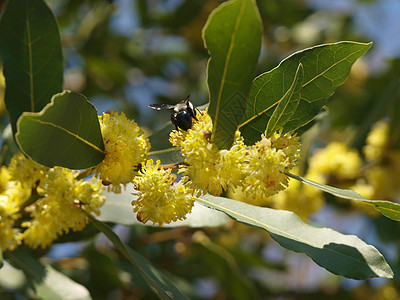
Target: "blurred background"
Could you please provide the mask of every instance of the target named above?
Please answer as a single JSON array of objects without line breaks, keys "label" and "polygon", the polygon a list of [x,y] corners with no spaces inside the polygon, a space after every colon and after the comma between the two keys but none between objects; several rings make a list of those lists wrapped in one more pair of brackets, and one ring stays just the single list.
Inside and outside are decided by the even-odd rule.
[{"label": "blurred background", "polygon": [[[65,89],[81,92],[97,107],[99,114],[110,109],[123,112],[133,119],[149,134],[169,120],[169,112],[156,112],[146,106],[152,103],[176,104],[190,94],[194,105],[207,104],[206,67],[208,56],[201,39],[201,31],[210,12],[222,2],[217,0],[48,0],[58,19],[63,45],[65,64]],[[317,226],[327,226],[347,234],[355,234],[381,251],[397,275],[394,280],[377,279],[358,281],[338,277],[319,267],[306,256],[284,250],[271,239],[265,231],[233,222],[224,227],[196,229],[185,227],[162,229],[137,225],[132,227],[117,225],[114,229],[132,248],[141,253],[157,266],[173,276],[194,299],[339,299],[400,299],[398,281],[400,229],[398,223],[324,195],[325,200],[302,217]],[[319,44],[347,40],[375,43],[370,51],[354,65],[349,78],[330,99],[312,132],[305,137],[303,143],[308,147],[302,165],[307,170],[307,158],[334,141],[340,141],[361,156],[367,136],[378,120],[396,120],[400,99],[400,0],[258,0],[258,4],[264,27],[263,44],[255,76],[272,69],[285,57],[296,51]],[[73,279],[85,285],[95,299],[157,299],[131,265],[101,237],[86,242],[73,243],[74,236],[93,236],[95,230],[89,226],[84,232],[63,237],[50,249],[40,254]],[[8,121],[3,100],[0,102],[1,126],[5,127]],[[0,299],[13,299],[11,293],[1,292]],[[4,77],[0,81],[1,101],[4,96]],[[389,200],[397,201],[400,194],[396,189]],[[398,140],[391,140],[392,151],[397,151]],[[301,205],[313,207],[313,198]],[[290,202],[284,209],[291,209]]]}]

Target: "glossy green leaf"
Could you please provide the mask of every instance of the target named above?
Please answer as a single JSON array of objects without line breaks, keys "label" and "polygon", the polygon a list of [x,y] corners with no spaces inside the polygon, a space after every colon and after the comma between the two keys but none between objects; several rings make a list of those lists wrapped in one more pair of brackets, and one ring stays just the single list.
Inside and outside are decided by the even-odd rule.
[{"label": "glossy green leaf", "polygon": [[176,163],[181,162],[184,160],[182,156],[180,151],[178,151],[174,148],[169,148],[167,149],[151,151],[148,154],[148,159],[153,159],[154,163],[158,160],[160,160],[161,164],[172,164]]},{"label": "glossy green leaf", "polygon": [[[118,194],[111,192],[105,192],[107,198],[104,204],[100,209],[101,215],[97,219],[104,222],[110,222],[127,225],[145,225],[138,221],[132,207],[131,202],[137,198],[137,196],[131,194],[134,193],[133,184],[128,184],[125,190]],[[187,215],[186,219],[182,221],[171,222],[170,224],[164,224],[163,227],[173,227],[188,226],[193,228],[206,227],[216,227],[225,225],[230,219],[224,214],[215,210],[211,210],[201,205],[195,203],[191,213]],[[147,222],[145,226],[153,226],[151,222]]]},{"label": "glossy green leaf", "polygon": [[54,95],[50,103],[44,107],[42,111],[38,113],[24,112],[18,121],[16,139],[21,150],[28,156],[37,162],[49,167],[58,166],[66,167],[72,169],[83,169],[91,167],[101,162],[104,158],[104,146],[99,123],[96,109],[83,95],[73,92],[65,91],[62,93]]},{"label": "glossy green leaf", "polygon": [[377,210],[387,217],[400,222],[400,204],[388,201],[380,200],[368,200],[363,196],[351,190],[342,189],[330,186],[315,182],[297,175],[293,174],[287,172],[286,174],[291,177],[304,183],[324,191],[333,195],[337,197],[363,202],[368,205],[371,205]]},{"label": "glossy green leaf", "polygon": [[170,122],[168,122],[153,132],[149,137],[149,141],[151,145],[151,150],[154,151],[162,150],[166,149],[173,148],[170,142],[169,141],[169,136],[170,132],[174,129],[174,125]]},{"label": "glossy green leaf", "polygon": [[176,163],[184,160],[183,159],[181,153],[174,148],[169,141],[169,136],[170,132],[174,129],[174,125],[170,122],[168,122],[153,132],[153,134],[149,136],[149,141],[151,146],[151,150],[148,155],[148,159],[153,159],[154,163],[155,161],[160,160],[162,164],[167,164]]},{"label": "glossy green leaf", "polygon": [[32,288],[34,289],[37,296],[41,299],[83,299],[81,300],[91,299],[89,291],[83,286],[75,282],[68,277],[57,271],[48,265],[44,265],[25,248],[20,247],[15,250],[7,253],[7,259],[14,267],[23,271]]},{"label": "glossy green leaf", "polygon": [[267,137],[269,137],[281,127],[286,124],[294,113],[299,103],[300,99],[300,95],[299,93],[302,86],[303,80],[303,68],[301,64],[299,64],[294,78],[292,84],[283,96],[283,98],[279,100],[276,108],[272,114],[270,119],[267,125],[266,132]]},{"label": "glossy green leaf", "polygon": [[238,221],[250,225],[260,227],[268,231],[272,238],[282,246],[292,251],[304,253],[307,255],[320,266],[335,274],[354,279],[366,279],[374,277],[378,277],[393,278],[393,273],[386,261],[379,251],[374,247],[365,243],[356,236],[342,234],[329,228],[318,228],[305,223],[296,215],[292,212],[255,206],[230,199],[207,195],[195,201],[208,207],[222,211]]},{"label": "glossy green leaf", "polygon": [[130,248],[120,240],[120,239],[112,230],[108,225],[97,220],[89,214],[90,221],[113,243],[113,244],[139,271],[152,289],[160,299],[175,300],[184,299],[188,299],[178,288],[175,283],[160,271],[153,266],[148,260]]},{"label": "glossy green leaf", "polygon": [[234,134],[243,118],[246,105],[246,101],[254,75],[257,60],[260,52],[262,31],[261,20],[256,4],[254,0],[232,0],[222,4],[211,13],[203,31],[203,39],[211,57],[208,64],[207,77],[210,98],[209,113],[213,121],[212,141],[221,149],[231,148],[234,138]]},{"label": "glossy green leaf", "polygon": [[62,91],[63,75],[63,62],[59,30],[55,16],[43,0],[13,0],[8,2],[7,8],[0,21],[0,56],[3,61],[3,70],[6,82],[5,100],[14,134],[16,130],[16,124],[19,117],[23,112],[38,112],[49,102],[54,94]]},{"label": "glossy green leaf", "polygon": [[276,105],[277,105],[291,85],[299,64],[303,65],[304,73],[303,84],[300,92],[301,96],[300,101],[295,111],[288,122],[284,126],[284,132],[288,132],[294,130],[303,126],[312,120],[320,111],[322,107],[326,104],[326,100],[333,94],[336,88],[344,82],[348,75],[354,62],[366,52],[371,47],[372,43],[343,42],[320,45],[297,52],[283,60],[276,68],[257,77],[254,81],[248,98],[245,118],[239,127],[247,145],[251,145],[260,139],[261,135],[265,130]]}]

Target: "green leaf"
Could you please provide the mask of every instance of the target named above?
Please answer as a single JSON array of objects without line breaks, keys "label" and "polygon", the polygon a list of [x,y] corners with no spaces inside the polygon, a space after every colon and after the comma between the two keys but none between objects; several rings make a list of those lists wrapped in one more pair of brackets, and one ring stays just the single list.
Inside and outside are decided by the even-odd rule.
[{"label": "green leaf", "polygon": [[351,190],[337,188],[319,183],[313,181],[302,177],[297,175],[286,172],[285,174],[291,177],[304,183],[317,188],[323,191],[333,195],[337,197],[358,201],[364,202],[365,204],[373,206],[377,210],[387,217],[400,222],[400,204],[388,201],[380,200],[368,200],[363,196]]},{"label": "green leaf", "polygon": [[173,148],[170,142],[169,141],[169,136],[170,132],[174,129],[174,124],[173,126],[172,122],[167,122],[159,128],[152,133],[149,137],[149,141],[151,145],[151,149],[155,151]]},{"label": "green leaf", "polygon": [[[101,214],[97,219],[104,222],[110,222],[127,225],[145,225],[138,221],[132,207],[131,202],[138,197],[132,194],[133,190],[133,184],[128,184],[125,190],[118,194],[111,192],[105,192],[107,199],[102,207],[100,208]],[[230,219],[224,214],[207,208],[201,205],[195,204],[191,213],[187,215],[187,219],[182,221],[178,221],[163,225],[163,227],[173,227],[188,226],[193,228],[206,227],[216,227],[225,225]],[[151,222],[147,222],[145,226],[153,226]]]},{"label": "green leaf", "polygon": [[22,270],[40,299],[83,299],[91,299],[89,292],[85,287],[75,282],[66,276],[53,269],[51,266],[40,263],[26,248],[20,247],[11,252],[7,252],[7,260],[16,268]]},{"label": "green leaf", "polygon": [[14,0],[8,2],[8,6],[0,22],[0,55],[3,62],[4,74],[6,82],[5,100],[14,134],[16,130],[16,124],[19,117],[23,112],[38,112],[47,104],[55,93],[62,91],[63,77],[63,62],[59,30],[55,16],[43,0]]},{"label": "green leaf", "polygon": [[284,94],[282,99],[278,101],[278,104],[271,117],[267,125],[266,132],[266,136],[269,137],[281,127],[289,120],[296,110],[300,100],[300,96],[299,92],[303,82],[303,68],[301,64],[299,64],[294,78],[292,84],[285,94]]},{"label": "green leaf", "polygon": [[292,251],[304,253],[322,267],[335,274],[354,279],[366,279],[374,277],[378,277],[393,278],[393,273],[389,266],[381,254],[375,247],[368,245],[356,236],[342,234],[329,228],[322,228],[314,227],[303,222],[298,216],[291,212],[282,210],[278,210],[250,205],[245,203],[225,198],[207,195],[195,201],[208,207],[216,209],[224,212],[238,221],[247,224],[263,228],[269,232],[272,238],[282,246]]},{"label": "green leaf", "polygon": [[24,112],[18,121],[16,139],[21,150],[32,159],[39,163],[49,167],[60,166],[72,169],[83,169],[91,167],[101,162],[104,158],[104,146],[97,114],[95,107],[88,101],[86,97],[78,93],[67,91],[63,91],[65,92],[54,95],[49,104],[45,106],[41,112],[37,113]]},{"label": "green leaf", "polygon": [[97,220],[95,218],[88,214],[90,220],[114,245],[139,271],[156,294],[161,299],[171,300],[188,299],[169,278],[156,268],[145,258],[124,244],[108,225]]},{"label": "green leaf", "polygon": [[213,121],[213,130],[211,140],[221,149],[231,148],[234,138],[234,134],[243,118],[246,105],[246,101],[254,74],[257,61],[260,52],[262,31],[261,20],[256,4],[254,0],[232,0],[222,4],[211,13],[203,31],[203,39],[211,57],[208,63],[207,80],[210,98],[209,113]]},{"label": "green leaf", "polygon": [[170,132],[174,129],[174,125],[170,122],[168,122],[153,132],[153,134],[149,136],[149,141],[151,145],[151,150],[148,155],[148,159],[153,159],[154,163],[155,161],[160,160],[162,164],[169,164],[178,162],[183,161],[183,159],[180,151],[176,150],[169,141],[169,136]]},{"label": "green leaf", "polygon": [[354,62],[366,52],[371,47],[372,43],[343,42],[320,45],[297,52],[288,57],[284,60],[274,69],[259,76],[255,79],[248,98],[245,118],[239,127],[247,145],[251,145],[258,141],[264,132],[276,105],[277,105],[292,84],[298,65],[301,63],[304,69],[304,75],[300,101],[294,113],[289,121],[284,126],[284,132],[295,130],[308,123],[319,113],[322,107],[326,104],[326,100],[333,94],[336,88],[344,82],[348,75]]}]

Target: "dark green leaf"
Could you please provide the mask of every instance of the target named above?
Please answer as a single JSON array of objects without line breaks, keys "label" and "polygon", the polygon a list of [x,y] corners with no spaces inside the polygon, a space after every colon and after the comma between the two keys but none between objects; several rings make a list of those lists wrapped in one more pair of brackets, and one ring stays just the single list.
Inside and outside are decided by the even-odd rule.
[{"label": "dark green leaf", "polygon": [[62,93],[54,95],[50,103],[44,107],[42,111],[38,113],[24,112],[18,121],[16,139],[19,146],[22,151],[31,158],[39,163],[49,167],[58,166],[66,167],[72,169],[83,169],[91,167],[101,162],[104,158],[104,146],[96,109],[83,95],[73,92],[65,91]]},{"label": "dark green leaf", "polygon": [[149,137],[149,141],[151,145],[151,150],[154,151],[162,150],[172,148],[172,146],[170,142],[169,141],[169,136],[170,132],[174,129],[174,125],[170,122],[168,122],[153,132]]},{"label": "dark green leaf", "polygon": [[174,300],[181,299],[188,299],[169,278],[157,269],[145,258],[138,253],[133,250],[123,243],[116,234],[112,231],[110,227],[104,223],[100,222],[90,215],[88,215],[91,221],[113,244],[140,272],[150,286],[160,299]]},{"label": "dark green leaf", "polygon": [[254,74],[257,61],[260,52],[262,29],[260,16],[254,0],[232,0],[222,4],[211,13],[203,32],[203,39],[211,57],[208,64],[207,79],[210,97],[209,113],[213,121],[213,132],[211,138],[220,149],[230,148],[234,139],[234,134],[243,118],[246,105],[246,101]]},{"label": "dark green leaf", "polygon": [[333,94],[336,88],[344,82],[347,77],[354,62],[366,52],[371,47],[372,43],[342,42],[320,45],[297,52],[282,61],[276,68],[259,76],[255,79],[248,98],[245,120],[239,126],[246,144],[251,145],[260,139],[261,135],[265,130],[276,105],[282,98],[293,82],[294,77],[299,64],[303,64],[304,72],[303,86],[300,93],[301,97],[296,110],[289,121],[284,126],[284,132],[288,132],[296,129],[310,122],[320,111],[322,107],[326,104],[326,100]]},{"label": "dark green leaf", "polygon": [[278,104],[271,117],[267,125],[266,132],[266,136],[269,137],[280,128],[285,125],[287,121],[289,121],[291,117],[294,113],[299,103],[300,99],[300,95],[299,93],[302,86],[303,80],[303,68],[301,64],[299,64],[294,78],[291,86],[283,96],[283,98],[278,101]]},{"label": "dark green leaf", "polygon": [[152,151],[148,152],[148,159],[153,159],[154,163],[158,160],[160,160],[162,164],[172,164],[184,161],[180,151],[178,151],[174,148],[169,148],[167,149]]},{"label": "dark green leaf", "polygon": [[61,92],[63,80],[63,62],[59,30],[55,16],[43,0],[11,0],[8,4],[7,8],[0,22],[0,55],[4,65],[4,73],[6,84],[5,100],[14,134],[16,130],[16,124],[19,117],[23,112],[38,112],[47,104],[55,93]]},{"label": "dark green leaf", "polygon": [[[129,184],[124,191],[118,194],[111,192],[106,192],[107,199],[102,207],[100,208],[101,214],[97,219],[104,222],[110,222],[127,225],[143,225],[143,223],[139,222],[136,217],[136,213],[133,212],[133,208],[131,202],[137,198],[137,196],[132,195],[133,190],[133,185]],[[191,213],[187,215],[187,219],[163,225],[163,227],[174,227],[187,226],[195,228],[202,227],[216,227],[224,225],[230,220],[225,214],[212,210],[200,205],[195,204]],[[153,226],[151,222],[147,222],[146,226]]]},{"label": "dark green leaf", "polygon": [[25,248],[20,247],[11,252],[7,252],[7,259],[15,268],[22,270],[32,285],[32,287],[36,292],[37,296],[41,299],[86,299],[91,299],[89,292],[85,287],[71,280],[71,279],[55,270],[50,265],[43,265]]},{"label": "dark green leaf", "polygon": [[345,235],[328,228],[320,228],[314,227],[303,222],[298,216],[291,212],[282,210],[278,210],[250,205],[245,203],[225,198],[207,195],[195,201],[208,207],[216,209],[224,212],[240,222],[255,226],[260,227],[268,231],[273,239],[277,241],[280,245],[290,250],[297,252],[305,253],[320,266],[335,274],[354,279],[365,279],[375,277],[393,278],[393,273],[386,261],[379,251],[373,246],[367,244],[357,237],[352,235]]},{"label": "dark green leaf", "polygon": [[174,148],[169,141],[169,136],[170,132],[174,129],[174,125],[170,122],[168,122],[155,131],[149,137],[149,141],[151,145],[151,150],[148,155],[148,159],[153,159],[154,163],[155,161],[160,160],[162,164],[176,163],[184,160],[183,159],[181,153]]},{"label": "dark green leaf", "polygon": [[286,175],[291,177],[304,183],[322,190],[333,195],[337,197],[363,202],[368,205],[372,205],[373,207],[384,215],[396,221],[400,221],[400,204],[388,201],[380,200],[368,200],[363,196],[351,190],[342,189],[318,183],[302,177],[297,175],[292,174],[287,172]]}]

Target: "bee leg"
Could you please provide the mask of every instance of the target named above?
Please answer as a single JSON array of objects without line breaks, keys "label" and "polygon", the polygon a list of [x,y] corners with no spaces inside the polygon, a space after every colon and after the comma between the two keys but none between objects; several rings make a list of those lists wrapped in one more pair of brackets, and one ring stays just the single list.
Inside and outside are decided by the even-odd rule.
[{"label": "bee leg", "polygon": [[175,128],[178,132],[179,129],[178,129],[176,116],[173,114],[171,114],[171,118],[170,116],[171,121],[175,127]]}]

